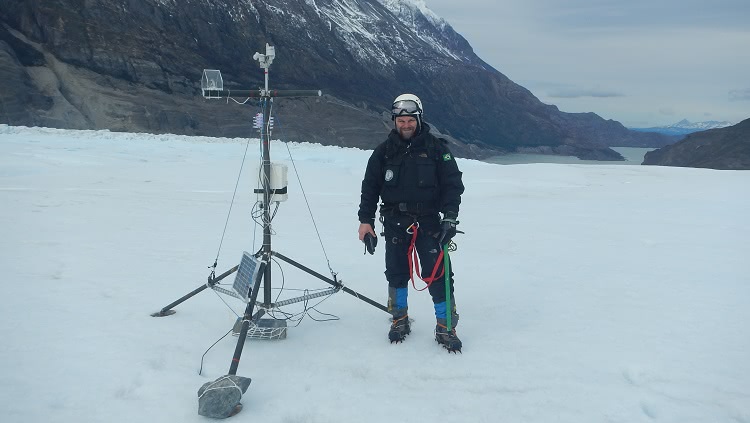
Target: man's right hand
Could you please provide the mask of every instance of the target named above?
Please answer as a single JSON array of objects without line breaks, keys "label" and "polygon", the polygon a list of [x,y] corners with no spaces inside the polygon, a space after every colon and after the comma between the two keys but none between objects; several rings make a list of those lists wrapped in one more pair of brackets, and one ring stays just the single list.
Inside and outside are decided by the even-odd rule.
[{"label": "man's right hand", "polygon": [[376,236],[374,229],[372,225],[368,223],[361,223],[358,230],[359,239],[360,241],[364,241],[365,234],[370,233],[373,237],[377,237]]}]

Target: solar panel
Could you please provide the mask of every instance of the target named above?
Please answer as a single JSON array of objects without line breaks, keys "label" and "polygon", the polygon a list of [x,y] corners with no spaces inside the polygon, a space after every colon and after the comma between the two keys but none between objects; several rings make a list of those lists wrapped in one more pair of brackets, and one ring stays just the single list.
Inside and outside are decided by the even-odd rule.
[{"label": "solar panel", "polygon": [[243,252],[243,254],[235,279],[233,285],[233,289],[241,296],[243,300],[247,301],[250,296],[250,290],[258,274],[260,267],[258,259],[247,252]]}]

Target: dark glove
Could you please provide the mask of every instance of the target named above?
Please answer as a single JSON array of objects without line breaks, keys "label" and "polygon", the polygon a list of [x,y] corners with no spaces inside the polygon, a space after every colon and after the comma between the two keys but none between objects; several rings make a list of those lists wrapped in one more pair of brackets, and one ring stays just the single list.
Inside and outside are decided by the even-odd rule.
[{"label": "dark glove", "polygon": [[374,254],[375,248],[377,245],[377,237],[374,236],[369,233],[367,233],[364,237],[363,241],[365,245],[365,254],[369,252],[372,256]]},{"label": "dark glove", "polygon": [[455,217],[448,216],[441,219],[441,231],[438,242],[440,246],[449,243],[451,240],[459,231],[457,231],[457,226],[458,222]]}]

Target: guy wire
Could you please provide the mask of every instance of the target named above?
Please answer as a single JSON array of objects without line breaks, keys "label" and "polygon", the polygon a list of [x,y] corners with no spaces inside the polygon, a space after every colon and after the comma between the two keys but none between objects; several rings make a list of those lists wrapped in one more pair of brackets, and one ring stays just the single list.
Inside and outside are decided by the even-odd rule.
[{"label": "guy wire", "polygon": [[[305,201],[312,223],[316,233],[320,244],[330,272],[334,279],[336,278],[336,274],[333,270],[331,266],[330,262],[319,231],[315,220],[303,185],[289,146],[289,143],[282,141],[285,145],[287,149],[291,163],[300,186],[301,192]],[[280,130],[283,132],[283,125]]]},{"label": "guy wire", "polygon": [[229,220],[233,206],[236,196],[242,173],[246,159],[250,143],[250,138],[248,138],[246,143],[246,147],[243,156],[240,168],[238,174],[229,208],[225,222],[217,253],[213,267],[216,267],[225,236],[227,229]]}]

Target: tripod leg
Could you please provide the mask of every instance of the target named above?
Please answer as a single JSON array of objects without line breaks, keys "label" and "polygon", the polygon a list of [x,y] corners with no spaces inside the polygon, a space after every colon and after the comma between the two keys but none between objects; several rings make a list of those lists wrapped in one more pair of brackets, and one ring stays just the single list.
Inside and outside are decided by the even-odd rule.
[{"label": "tripod leg", "polygon": [[278,252],[272,251],[273,255],[319,279],[333,286],[337,289],[340,289],[349,294],[383,311],[388,312],[388,308],[385,306],[359,293],[344,286],[339,282],[326,277],[315,271],[289,258]]},{"label": "tripod leg", "polygon": [[249,301],[243,316],[242,324],[233,358],[230,367],[228,374],[231,375],[236,375],[236,374],[240,359],[246,339],[250,323],[250,321],[254,318],[252,314],[256,302],[262,278],[263,279],[265,263],[261,263],[255,283],[252,289],[250,301]]},{"label": "tripod leg", "polygon": [[159,311],[151,314],[152,317],[162,317],[171,315],[175,313],[175,312],[172,308],[180,304],[190,298],[201,292],[207,288],[212,287],[220,281],[231,274],[238,270],[239,264],[231,269],[222,274],[215,278],[208,280],[208,283],[201,286],[172,303],[166,306]]}]

